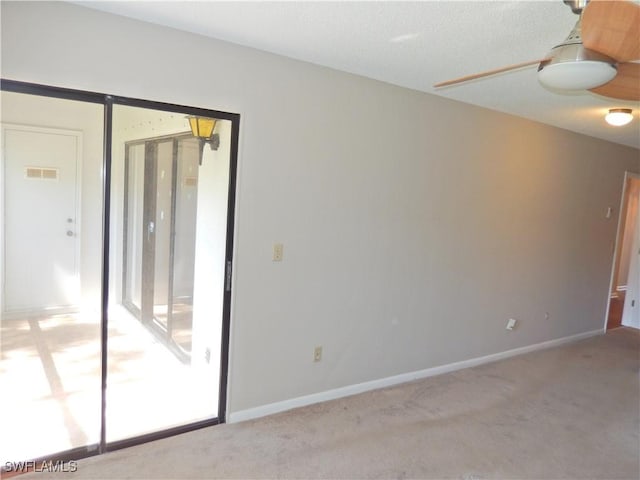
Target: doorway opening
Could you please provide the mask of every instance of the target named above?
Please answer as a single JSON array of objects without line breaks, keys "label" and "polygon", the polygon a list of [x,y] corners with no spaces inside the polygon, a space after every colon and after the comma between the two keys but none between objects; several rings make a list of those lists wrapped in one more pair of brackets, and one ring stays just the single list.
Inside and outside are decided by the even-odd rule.
[{"label": "doorway opening", "polygon": [[640,175],[627,172],[625,176],[618,231],[615,251],[606,328],[608,330],[622,326],[640,328],[639,314],[640,310],[640,265]]}]

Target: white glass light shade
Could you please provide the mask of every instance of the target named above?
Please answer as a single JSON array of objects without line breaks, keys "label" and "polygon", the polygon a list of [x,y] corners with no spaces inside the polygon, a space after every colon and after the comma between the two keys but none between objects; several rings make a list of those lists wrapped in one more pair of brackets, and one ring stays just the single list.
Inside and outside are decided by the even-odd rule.
[{"label": "white glass light shade", "polygon": [[597,87],[606,83],[613,79],[616,75],[617,71],[615,67],[607,62],[597,61],[580,60],[580,61],[565,62],[546,65],[538,73],[539,81],[545,86],[549,88],[568,90],[585,90]]},{"label": "white glass light shade", "polygon": [[610,109],[605,117],[605,121],[609,124],[613,126],[622,126],[627,124],[631,122],[633,118],[632,111],[631,109],[625,109],[621,108],[619,109]]},{"label": "white glass light shade", "polygon": [[598,52],[585,48],[580,41],[580,20],[565,42],[553,48],[547,56],[548,60],[542,61],[538,69],[538,77],[541,84],[548,88],[562,90],[588,90],[602,85],[613,79],[617,75],[616,61],[612,58]]}]

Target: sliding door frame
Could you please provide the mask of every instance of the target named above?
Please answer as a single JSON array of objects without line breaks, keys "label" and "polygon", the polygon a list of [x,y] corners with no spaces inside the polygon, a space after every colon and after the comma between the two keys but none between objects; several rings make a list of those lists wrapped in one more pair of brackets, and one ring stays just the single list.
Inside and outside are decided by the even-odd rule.
[{"label": "sliding door frame", "polygon": [[[5,79],[0,79],[0,90],[10,92],[100,104],[104,106],[103,136],[102,189],[102,220],[101,314],[101,422],[99,443],[79,447],[32,460],[37,461],[75,460],[155,440],[226,422],[231,302],[231,279],[233,263],[234,227],[240,117],[238,114],[174,104],[50,86]],[[225,258],[225,273],[223,298],[218,413],[216,417],[114,442],[106,442],[106,407],[109,286],[111,188],[113,105],[122,105],[182,114],[213,118],[231,121],[231,136],[227,208]]]}]

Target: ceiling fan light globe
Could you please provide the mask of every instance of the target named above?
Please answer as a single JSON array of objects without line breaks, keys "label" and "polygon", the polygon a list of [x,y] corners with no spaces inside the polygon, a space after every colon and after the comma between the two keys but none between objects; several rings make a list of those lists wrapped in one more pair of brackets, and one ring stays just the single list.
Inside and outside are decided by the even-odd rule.
[{"label": "ceiling fan light globe", "polygon": [[538,72],[538,79],[543,86],[554,89],[567,90],[586,90],[606,84],[616,76],[617,70],[614,66],[606,62],[598,61],[578,60],[580,61],[565,62],[546,65]]},{"label": "ceiling fan light globe", "polygon": [[542,62],[538,69],[538,78],[541,84],[547,88],[561,90],[586,90],[603,85],[610,81],[616,76],[617,70],[615,60],[601,53],[585,48],[581,43],[579,30],[580,26],[579,21],[574,30],[563,44],[554,47],[548,55],[549,59]]}]

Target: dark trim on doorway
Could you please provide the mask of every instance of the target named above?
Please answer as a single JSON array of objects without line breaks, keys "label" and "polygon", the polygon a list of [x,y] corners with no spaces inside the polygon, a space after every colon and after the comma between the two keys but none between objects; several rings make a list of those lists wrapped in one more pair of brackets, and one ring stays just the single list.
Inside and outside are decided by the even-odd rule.
[{"label": "dark trim on doorway", "polygon": [[160,431],[142,435],[122,440],[110,442],[108,443],[106,451],[109,452],[142,444],[181,434],[223,423],[216,418],[214,418],[183,425]]},{"label": "dark trim on doorway", "polygon": [[101,423],[100,433],[99,453],[104,453],[106,442],[106,402],[107,380],[108,338],[109,279],[110,237],[111,178],[112,154],[112,139],[113,105],[110,97],[105,95],[104,108],[104,143],[103,150],[104,154],[103,161],[103,234],[102,257],[102,275],[101,296],[102,300],[101,311]]},{"label": "dark trim on doorway", "polygon": [[232,124],[230,154],[230,165],[228,195],[225,264],[225,275],[224,284],[222,338],[220,363],[221,367],[219,389],[219,417],[223,423],[226,419],[227,389],[231,308],[233,268],[234,232],[237,165],[239,138],[240,116],[235,114],[231,120]]},{"label": "dark trim on doorway", "polygon": [[0,90],[34,95],[52,97],[94,103],[104,104],[106,100],[107,95],[99,93],[44,85],[24,82],[6,79],[0,79]]}]

